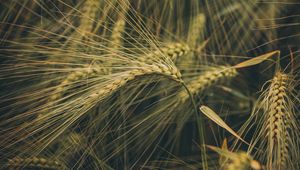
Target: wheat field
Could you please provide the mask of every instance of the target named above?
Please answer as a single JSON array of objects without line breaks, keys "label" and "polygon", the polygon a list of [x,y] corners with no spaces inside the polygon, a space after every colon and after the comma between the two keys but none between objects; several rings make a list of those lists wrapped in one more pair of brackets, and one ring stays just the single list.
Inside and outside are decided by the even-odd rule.
[{"label": "wheat field", "polygon": [[300,0],[279,0],[273,1],[255,0],[5,0],[0,1],[0,169],[151,169],[282,170],[300,170],[300,78]]}]

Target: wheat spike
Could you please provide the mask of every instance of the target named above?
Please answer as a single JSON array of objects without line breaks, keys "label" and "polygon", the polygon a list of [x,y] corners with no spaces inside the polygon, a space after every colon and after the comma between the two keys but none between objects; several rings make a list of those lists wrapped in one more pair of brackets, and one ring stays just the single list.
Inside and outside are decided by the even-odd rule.
[{"label": "wheat spike", "polygon": [[89,33],[92,33],[93,31],[93,25],[94,21],[96,18],[97,11],[99,10],[100,2],[101,1],[95,0],[85,0],[85,2],[84,2],[81,10],[82,14],[82,16],[80,22],[81,22],[79,28],[78,28],[82,35],[84,36]]},{"label": "wheat spike", "polygon": [[292,76],[281,71],[277,71],[273,79],[269,81],[270,85],[268,87],[259,98],[250,117],[239,132],[245,135],[254,124],[256,124],[256,128],[252,138],[251,144],[248,150],[249,153],[253,153],[260,161],[266,163],[267,169],[277,169],[281,170],[288,169],[298,169],[298,165],[295,161],[299,160],[299,127],[295,117],[294,108],[291,92],[293,89]]},{"label": "wheat spike", "polygon": [[203,36],[205,25],[206,19],[204,14],[203,13],[199,13],[198,15],[194,17],[190,23],[189,34],[188,32],[187,40],[192,48],[197,48],[197,45],[201,44],[198,41],[202,39],[203,39],[204,35]]},{"label": "wheat spike", "polygon": [[139,68],[137,68],[130,71],[124,72],[117,78],[111,83],[107,85],[97,92],[90,95],[89,98],[96,99],[94,98],[100,99],[105,98],[118,89],[123,86],[128,82],[135,79],[137,77],[147,75],[155,74],[164,76],[178,82],[182,82],[180,72],[176,69],[171,69],[163,65],[150,65],[148,66],[143,64],[139,64],[142,66]]},{"label": "wheat spike", "polygon": [[47,159],[39,157],[35,157],[25,158],[16,157],[12,159],[9,159],[8,162],[7,167],[10,168],[26,168],[24,167],[32,169],[38,168],[45,169],[43,168],[52,169],[65,169],[63,165],[57,161],[54,161]]},{"label": "wheat spike", "polygon": [[[209,70],[206,71],[197,78],[187,83],[187,86],[190,91],[193,95],[197,95],[195,94],[200,93],[204,90],[219,82],[229,78],[235,77],[237,74],[237,72],[235,68],[233,68],[226,66],[217,66],[219,67],[214,67]],[[183,103],[189,98],[188,94],[184,91],[181,91],[178,95],[179,100],[180,98],[181,103]]]},{"label": "wheat spike", "polygon": [[77,30],[70,36],[72,37],[69,46],[71,48],[76,48],[80,43],[77,41],[86,40],[90,40],[92,34],[94,30],[93,31],[93,27],[96,17],[96,15],[99,9],[101,1],[95,0],[85,0],[82,5],[81,12],[80,20],[80,24],[77,28]]},{"label": "wheat spike", "polygon": [[103,69],[102,69],[99,67],[94,67],[90,68],[74,72],[75,73],[71,73],[61,82],[56,90],[53,95],[50,96],[49,101],[51,103],[55,102],[55,101],[60,99],[62,98],[64,93],[68,90],[68,86],[71,86],[78,81],[82,79],[92,77],[97,75],[101,73],[103,73]]},{"label": "wheat spike", "polygon": [[[110,45],[112,52],[116,54],[116,55],[120,54],[120,50],[122,49],[123,43],[123,35],[125,31],[126,18],[126,14],[129,7],[129,2],[127,2],[126,0],[120,2],[120,7],[122,7],[119,12],[117,21],[114,24],[114,26],[112,30],[111,37]],[[111,60],[110,62],[108,59],[107,64],[112,65]],[[108,69],[108,72],[111,72],[111,69]]]},{"label": "wheat spike", "polygon": [[285,169],[286,167],[289,155],[288,151],[290,146],[289,142],[293,136],[288,132],[291,128],[290,122],[293,121],[290,119],[294,116],[291,115],[289,107],[286,100],[288,87],[288,75],[278,72],[272,80],[268,94],[269,106],[267,106],[267,122],[268,138],[269,154],[267,164],[270,167],[278,167],[278,169]]},{"label": "wheat spike", "polygon": [[122,43],[122,35],[124,31],[125,27],[125,23],[126,23],[124,19],[122,18],[119,19],[115,22],[114,27],[112,31],[111,38],[111,46],[114,51],[119,51],[117,50],[121,47]]},{"label": "wheat spike", "polygon": [[158,56],[164,55],[168,57],[173,61],[176,61],[178,57],[180,57],[186,54],[191,51],[191,50],[188,45],[180,43],[171,43],[162,48],[153,52],[154,53],[150,53],[147,55],[139,58],[139,61],[142,62],[149,64],[151,64],[157,61]]},{"label": "wheat spike", "polygon": [[118,17],[116,21],[112,30],[111,37],[111,47],[116,50],[117,50],[121,47],[122,43],[122,35],[125,29],[126,19],[126,14],[128,10],[129,6],[129,2],[126,0],[122,0],[120,3],[120,8],[121,8],[118,14]]}]

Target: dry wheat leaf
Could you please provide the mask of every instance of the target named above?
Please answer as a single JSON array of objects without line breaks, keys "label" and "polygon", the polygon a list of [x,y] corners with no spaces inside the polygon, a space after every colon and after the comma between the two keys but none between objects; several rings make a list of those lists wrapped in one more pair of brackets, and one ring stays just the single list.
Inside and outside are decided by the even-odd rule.
[{"label": "dry wheat leaf", "polygon": [[233,130],[216,114],[218,113],[216,113],[211,109],[209,107],[201,105],[200,109],[209,119],[213,121],[220,126],[225,129],[240,140],[248,144],[245,140],[244,140]]},{"label": "dry wheat leaf", "polygon": [[276,51],[271,52],[255,57],[240,63],[234,66],[234,68],[242,68],[251,66],[259,64],[264,61],[276,54],[279,56],[280,52],[281,51],[276,50]]}]

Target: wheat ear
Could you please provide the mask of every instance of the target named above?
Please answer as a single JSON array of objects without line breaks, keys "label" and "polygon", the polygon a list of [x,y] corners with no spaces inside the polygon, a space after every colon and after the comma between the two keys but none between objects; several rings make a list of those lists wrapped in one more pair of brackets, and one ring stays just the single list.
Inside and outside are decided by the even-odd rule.
[{"label": "wheat ear", "polygon": [[[87,77],[91,77],[103,72],[103,69],[96,67],[97,68],[93,68],[74,72],[67,76],[67,78],[63,81],[61,83],[54,94],[50,97],[49,102],[52,103],[59,99],[63,97],[63,92],[66,91],[68,85],[69,85],[83,78]],[[188,46],[183,46],[180,44],[169,45],[170,48],[163,48],[162,51],[167,54],[171,55],[171,53],[173,57],[177,56],[181,56],[187,52]],[[174,81],[177,77],[177,82],[180,78],[181,80],[181,75],[177,68],[171,68],[160,64],[150,66],[157,68],[158,73],[160,69],[161,72],[162,70],[163,75],[171,74],[170,75]],[[153,60],[151,63],[157,62],[154,60],[155,56],[160,55],[159,53],[154,52],[149,54],[150,57],[151,55]],[[180,47],[183,49],[187,49],[185,50],[177,50],[180,49],[175,47]],[[135,64],[140,66],[140,63]]]},{"label": "wheat ear", "polygon": [[299,127],[294,113],[295,107],[292,100],[293,95],[291,93],[293,89],[293,80],[291,75],[278,71],[275,75],[272,80],[268,81],[270,84],[267,88],[261,95],[258,100],[249,119],[248,119],[239,132],[245,135],[251,130],[254,124],[256,124],[255,132],[253,132],[252,140],[247,151],[255,156],[262,162],[266,164],[267,169],[276,169],[280,170],[291,169],[299,169],[298,165],[295,161],[299,160]]},{"label": "wheat ear", "polygon": [[197,44],[202,44],[197,42],[202,39],[203,39],[204,35],[203,36],[205,25],[206,19],[204,14],[202,13],[200,13],[192,19],[192,22],[190,22],[190,26],[189,31],[187,38],[187,41],[192,48],[197,48]]},{"label": "wheat ear", "polygon": [[180,57],[186,54],[191,51],[191,50],[188,45],[181,43],[172,43],[168,44],[164,47],[160,48],[160,49],[155,51],[152,53],[150,53],[147,55],[139,58],[139,61],[149,64],[151,64],[158,60],[158,56],[159,56],[163,55],[168,57],[169,58],[173,61],[176,61],[178,57]]},{"label": "wheat ear", "polygon": [[82,4],[82,6],[80,10],[80,25],[78,26],[76,31],[72,33],[71,37],[71,41],[69,43],[69,48],[74,48],[76,49],[79,44],[82,44],[78,41],[86,40],[89,41],[93,32],[94,23],[96,18],[96,15],[99,9],[101,1],[95,0],[85,0]]},{"label": "wheat ear", "polygon": [[99,10],[100,2],[99,0],[85,0],[85,2],[84,2],[81,10],[82,14],[82,16],[80,20],[80,24],[79,28],[78,28],[81,33],[83,36],[89,33],[92,33],[93,31],[94,18],[95,19],[96,19],[96,15],[98,10]]},{"label": "wheat ear", "polygon": [[[118,18],[114,24],[114,26],[111,33],[110,45],[112,52],[116,54],[116,55],[120,54],[120,50],[122,49],[123,43],[123,34],[125,31],[126,18],[125,18],[127,11],[129,7],[129,2],[126,0],[125,1],[121,1],[120,6],[121,7],[120,11],[118,15]],[[108,65],[112,65],[111,61],[109,60],[107,61],[106,61]],[[111,72],[111,69],[109,69],[108,72]]]},{"label": "wheat ear", "polygon": [[[226,66],[217,66],[219,67],[214,67],[209,70],[206,71],[196,78],[196,79],[189,82],[187,82],[187,86],[191,93],[191,94],[195,95],[202,92],[203,90],[207,89],[212,86],[216,84],[229,78],[231,78],[237,76],[237,72],[235,68],[230,67]],[[189,98],[189,96],[185,91],[182,91],[178,93],[178,98],[182,104],[183,103]]]},{"label": "wheat ear", "polygon": [[65,169],[63,165],[57,161],[54,161],[47,159],[39,157],[35,157],[25,158],[16,157],[12,159],[9,159],[8,162],[7,167],[10,168],[29,168],[33,169],[38,168],[45,169],[43,168],[52,169]]},{"label": "wheat ear", "polygon": [[118,18],[114,24],[114,26],[112,30],[111,37],[111,47],[116,50],[119,49],[122,43],[122,35],[125,29],[126,19],[125,17],[129,7],[129,3],[128,0],[122,0],[120,3],[120,10],[118,14]]},{"label": "wheat ear", "polygon": [[[169,78],[170,79],[178,82],[182,82],[180,72],[175,68],[168,67],[164,65],[160,64],[154,65],[147,65],[139,63],[134,64],[141,66],[137,68],[129,71],[123,72],[116,78],[110,83],[102,88],[101,90],[96,93],[93,94],[89,97],[96,96],[101,96],[107,94],[116,90],[128,82],[134,79],[138,76],[148,75],[153,74],[162,75]],[[85,71],[78,71],[69,75],[59,86],[56,91],[58,92],[50,97],[50,101],[48,102],[54,102],[59,99],[63,96],[63,92],[65,91],[67,86],[76,81],[85,77],[97,75],[102,70],[100,69],[89,69]]]},{"label": "wheat ear", "polygon": [[266,105],[267,113],[266,117],[267,121],[268,149],[268,154],[267,166],[271,168],[272,167],[276,167],[279,169],[286,169],[287,167],[289,156],[290,158],[289,151],[290,149],[294,149],[290,142],[294,136],[290,134],[290,130],[293,130],[292,125],[293,120],[294,116],[287,101],[288,97],[288,92],[289,79],[288,75],[280,72],[278,72],[274,77],[271,83],[266,100],[268,100],[267,107]]},{"label": "wheat ear", "polygon": [[90,68],[74,72],[75,73],[70,73],[59,85],[57,89],[55,91],[53,95],[51,95],[48,102],[51,103],[53,103],[58,100],[62,98],[65,91],[66,92],[68,90],[68,86],[72,85],[74,83],[79,80],[86,78],[95,76],[103,72],[103,69],[99,67],[93,67],[91,68]]},{"label": "wheat ear", "polygon": [[121,18],[119,19],[115,22],[114,27],[112,31],[111,38],[111,43],[110,41],[112,49],[117,52],[120,47],[121,47],[122,43],[122,35],[124,31],[125,27],[125,23],[126,23],[124,18]]},{"label": "wheat ear", "polygon": [[169,67],[162,65],[156,64],[158,65],[148,65],[140,64],[141,67],[125,72],[124,72],[119,76],[112,81],[112,82],[105,86],[97,92],[90,95],[89,98],[99,98],[97,99],[105,98],[110,95],[118,89],[123,86],[128,82],[140,76],[149,75],[161,75],[177,82],[183,83],[182,82],[181,75],[179,71],[175,68],[170,69]]}]

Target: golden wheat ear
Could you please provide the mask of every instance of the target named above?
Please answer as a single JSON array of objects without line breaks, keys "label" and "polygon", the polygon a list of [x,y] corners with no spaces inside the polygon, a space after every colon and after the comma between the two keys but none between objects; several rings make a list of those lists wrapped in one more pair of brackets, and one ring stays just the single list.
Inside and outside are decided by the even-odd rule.
[{"label": "golden wheat ear", "polygon": [[[201,74],[193,80],[190,81],[186,83],[188,88],[193,95],[198,95],[205,90],[210,88],[219,83],[221,83],[227,80],[235,77],[239,74],[238,73],[236,69],[229,66],[217,66],[213,67],[209,67],[209,69]],[[178,99],[179,99],[181,103],[185,103],[188,99],[189,97],[185,91],[181,91],[178,95]]]},{"label": "golden wheat ear", "polygon": [[[80,9],[81,15],[79,21],[80,19],[80,24],[77,29],[77,31],[72,33],[71,37],[79,40],[80,41],[91,38],[91,36],[94,30],[94,24],[97,18],[96,17],[97,14],[100,9],[100,5],[101,1],[93,0],[86,0],[81,4]],[[71,42],[70,47],[71,48],[77,48],[78,43],[74,42]]]},{"label": "golden wheat ear", "polygon": [[287,169],[298,169],[300,164],[296,162],[299,160],[299,125],[296,118],[294,99],[293,90],[295,81],[291,74],[287,74],[281,71],[277,71],[272,79],[268,81],[269,85],[262,93],[253,109],[251,116],[243,126],[240,131],[243,135],[247,135],[253,127],[255,127],[248,152],[253,154],[257,159],[266,164],[267,169],[278,169],[282,170]]}]

